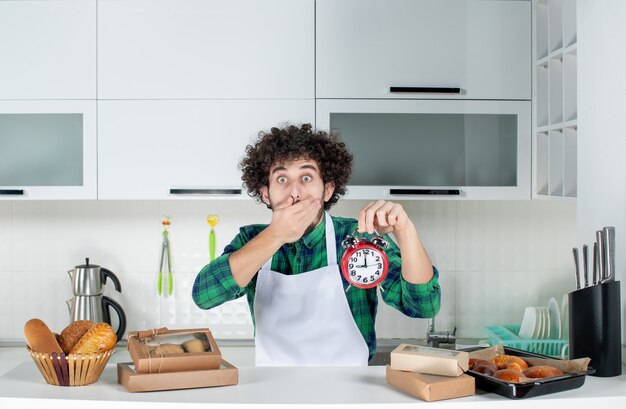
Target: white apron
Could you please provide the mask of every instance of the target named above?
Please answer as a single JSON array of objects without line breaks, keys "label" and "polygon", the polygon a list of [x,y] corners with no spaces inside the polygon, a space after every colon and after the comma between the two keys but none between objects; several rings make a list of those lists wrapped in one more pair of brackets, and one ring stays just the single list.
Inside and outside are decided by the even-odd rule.
[{"label": "white apron", "polygon": [[287,275],[271,270],[272,259],[268,260],[258,272],[255,295],[254,306],[256,329],[255,339],[256,351],[256,366],[363,366],[368,364],[369,349],[353,318],[343,287],[337,256],[334,227],[330,216],[325,212],[325,229],[328,266],[295,275]]}]

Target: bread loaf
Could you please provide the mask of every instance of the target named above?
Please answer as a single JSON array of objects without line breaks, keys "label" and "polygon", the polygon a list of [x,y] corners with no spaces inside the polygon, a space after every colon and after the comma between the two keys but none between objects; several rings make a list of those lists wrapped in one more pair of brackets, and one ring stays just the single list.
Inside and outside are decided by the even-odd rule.
[{"label": "bread loaf", "polygon": [[109,350],[113,348],[117,341],[117,337],[111,326],[105,323],[98,323],[86,332],[74,346],[69,353],[74,354],[82,354],[101,353]]},{"label": "bread loaf", "polygon": [[185,352],[181,346],[176,344],[166,343],[168,344],[162,344],[156,347],[151,353],[154,355],[161,355],[170,354],[183,353]]},{"label": "bread loaf", "polygon": [[194,338],[183,343],[183,347],[187,353],[188,352],[192,353],[195,352],[205,352],[205,347],[203,342],[199,339]]},{"label": "bread loaf", "polygon": [[41,319],[33,318],[26,323],[24,327],[24,334],[28,345],[32,351],[46,353],[56,353],[60,355],[63,352],[55,336],[48,327]]},{"label": "bread loaf", "polygon": [[62,349],[65,354],[69,354],[72,349],[76,344],[90,329],[96,325],[96,323],[92,321],[88,320],[79,320],[71,323],[61,332],[60,337],[60,341],[59,343]]}]

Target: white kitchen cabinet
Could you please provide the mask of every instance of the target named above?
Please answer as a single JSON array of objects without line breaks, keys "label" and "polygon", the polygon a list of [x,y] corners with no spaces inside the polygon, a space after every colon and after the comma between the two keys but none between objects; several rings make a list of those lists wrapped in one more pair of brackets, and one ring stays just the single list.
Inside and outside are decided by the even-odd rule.
[{"label": "white kitchen cabinet", "polygon": [[577,53],[576,16],[576,0],[533,0],[533,24],[536,44],[533,49],[535,77],[533,81],[534,104],[533,135],[535,151],[533,157],[533,198],[555,200],[576,200],[577,191]]},{"label": "white kitchen cabinet", "polygon": [[244,154],[246,145],[250,144],[259,132],[287,122],[297,124],[314,122],[315,103],[313,99],[305,100],[251,100],[99,101],[98,142],[99,176],[98,199],[165,199],[188,198],[241,198],[247,195],[242,189],[241,175],[237,165]]},{"label": "white kitchen cabinet", "polygon": [[96,99],[96,0],[44,0],[0,1],[0,99],[6,100],[23,99]]},{"label": "white kitchen cabinet", "polygon": [[287,99],[314,98],[314,0],[99,0],[98,5],[98,99],[217,99],[282,98]]},{"label": "white kitchen cabinet", "polygon": [[495,200],[531,199],[531,101],[409,100],[360,100],[318,99],[316,103],[316,121],[318,128],[338,130],[354,156],[353,171],[346,198],[363,200],[464,199]]},{"label": "white kitchen cabinet", "polygon": [[316,0],[316,98],[394,98],[531,100],[531,3],[526,1],[462,0]]},{"label": "white kitchen cabinet", "polygon": [[0,200],[49,199],[97,199],[96,128],[96,101],[39,100],[37,101],[0,101]]}]

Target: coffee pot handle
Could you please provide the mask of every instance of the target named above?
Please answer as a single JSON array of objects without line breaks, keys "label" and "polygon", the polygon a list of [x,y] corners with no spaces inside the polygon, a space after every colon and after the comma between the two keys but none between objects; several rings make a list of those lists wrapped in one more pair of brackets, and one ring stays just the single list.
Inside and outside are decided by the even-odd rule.
[{"label": "coffee pot handle", "polygon": [[105,268],[101,268],[100,272],[101,276],[101,281],[104,286],[105,286],[107,277],[109,278],[113,281],[115,288],[118,292],[121,292],[121,284],[119,280],[115,274],[111,271]]},{"label": "coffee pot handle", "polygon": [[111,325],[111,317],[109,311],[109,307],[112,307],[116,312],[118,316],[119,320],[119,327],[116,333],[117,338],[118,342],[122,339],[126,329],[126,317],[124,312],[121,306],[115,301],[107,296],[103,296],[102,300],[103,312],[103,319],[107,324]]}]

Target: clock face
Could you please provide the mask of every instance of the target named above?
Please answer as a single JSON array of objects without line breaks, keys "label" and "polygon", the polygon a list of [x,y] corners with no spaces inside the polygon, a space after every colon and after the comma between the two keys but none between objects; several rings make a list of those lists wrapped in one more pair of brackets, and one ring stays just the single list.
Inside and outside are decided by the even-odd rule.
[{"label": "clock face", "polygon": [[343,274],[347,281],[353,285],[360,288],[370,288],[379,284],[387,276],[388,263],[386,255],[383,251],[370,244],[360,244],[354,248],[350,249],[345,253],[342,265]]}]

